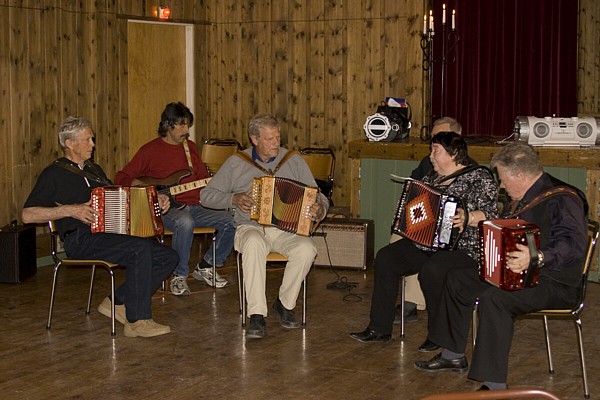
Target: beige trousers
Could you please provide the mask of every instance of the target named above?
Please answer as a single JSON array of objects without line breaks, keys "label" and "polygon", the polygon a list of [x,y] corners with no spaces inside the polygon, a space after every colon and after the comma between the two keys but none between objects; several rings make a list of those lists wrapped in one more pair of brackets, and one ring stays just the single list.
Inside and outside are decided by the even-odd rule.
[{"label": "beige trousers", "polygon": [[[416,304],[418,310],[426,310],[426,305],[425,300],[418,279],[418,274],[414,274],[405,277],[405,300]],[[400,235],[392,234],[389,243],[392,243],[403,238]]]},{"label": "beige trousers", "polygon": [[246,299],[248,304],[247,311],[248,316],[255,314],[267,316],[268,310],[266,295],[266,258],[269,252],[277,252],[287,257],[288,261],[284,270],[282,282],[279,291],[279,298],[286,309],[294,309],[304,279],[309,272],[317,252],[316,246],[312,238],[297,235],[285,232],[273,227],[266,227],[250,225],[241,225],[236,228],[234,243],[235,250],[241,253]]}]

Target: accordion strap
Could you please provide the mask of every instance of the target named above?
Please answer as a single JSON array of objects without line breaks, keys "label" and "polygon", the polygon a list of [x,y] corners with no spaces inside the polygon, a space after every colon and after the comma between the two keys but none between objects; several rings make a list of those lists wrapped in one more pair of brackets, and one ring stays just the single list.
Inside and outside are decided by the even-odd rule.
[{"label": "accordion strap", "polygon": [[532,208],[541,203],[556,195],[570,195],[575,197],[579,199],[580,197],[576,191],[571,188],[567,186],[556,186],[545,191],[538,195],[528,203],[523,206],[522,208],[518,209],[511,213],[508,218],[513,218],[517,215],[528,209]]},{"label": "accordion strap", "polygon": [[239,151],[235,155],[239,157],[243,160],[257,168],[262,171],[266,174],[273,177],[283,164],[288,161],[293,155],[301,154],[297,151],[289,151],[284,155],[279,163],[274,170],[268,170],[263,167],[254,161],[251,156],[244,152]]},{"label": "accordion strap", "polygon": [[483,169],[488,171],[493,178],[493,175],[489,168],[486,167],[481,165],[469,165],[460,169],[449,175],[442,177],[439,181],[435,181],[435,185],[439,185],[441,183],[465,174],[476,170],[479,169]]},{"label": "accordion strap", "polygon": [[83,177],[94,181],[103,185],[109,185],[112,183],[107,179],[103,178],[100,174],[97,168],[93,163],[88,160],[85,161],[85,165],[89,167],[92,172],[80,169],[71,164],[66,162],[60,159],[54,161],[54,164]]}]

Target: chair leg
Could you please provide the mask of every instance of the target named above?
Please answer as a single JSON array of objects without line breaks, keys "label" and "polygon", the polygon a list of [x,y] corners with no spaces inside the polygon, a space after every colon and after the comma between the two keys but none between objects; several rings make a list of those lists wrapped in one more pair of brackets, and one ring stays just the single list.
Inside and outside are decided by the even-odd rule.
[{"label": "chair leg", "polygon": [[578,341],[580,353],[580,357],[582,372],[584,391],[584,396],[586,399],[590,397],[587,375],[587,371],[584,352],[582,332],[582,322],[579,317],[575,322],[577,329],[578,337]]},{"label": "chair leg", "polygon": [[90,314],[93,289],[96,267],[97,266],[93,265],[92,268],[90,283],[89,289],[87,306],[86,310],[86,314]]},{"label": "chair leg", "polygon": [[242,327],[245,327],[246,323],[246,311],[245,294],[245,290],[243,276],[243,272],[241,266],[241,255],[239,252],[237,255],[237,272],[238,278],[239,298],[239,302],[241,315]]},{"label": "chair leg", "polygon": [[307,278],[305,277],[303,281],[303,297],[302,314],[301,318],[302,324],[302,326],[306,326],[307,303]]},{"label": "chair leg", "polygon": [[476,343],[477,332],[478,326],[478,300],[479,302],[478,298],[475,302],[473,309],[472,318],[472,347],[474,350]]},{"label": "chair leg", "polygon": [[55,297],[55,292],[56,288],[58,271],[61,264],[60,262],[54,266],[53,278],[52,285],[50,301],[49,308],[47,324],[46,328],[49,330],[51,327],[51,322],[52,316]]},{"label": "chair leg", "polygon": [[116,334],[115,313],[115,280],[114,271],[108,267],[107,271],[108,270],[110,276],[111,284],[111,336],[115,336]]},{"label": "chair leg", "polygon": [[543,320],[545,336],[547,351],[549,369],[549,373],[552,374],[555,372],[554,368],[550,341],[548,325],[548,320],[547,316],[543,315]]},{"label": "chair leg", "polygon": [[212,237],[212,263],[213,283],[213,288],[217,290],[216,275],[216,232],[213,232]]},{"label": "chair leg", "polygon": [[405,305],[405,283],[406,279],[404,275],[403,277],[402,275],[400,284],[401,288],[401,332],[400,337],[403,338],[405,337],[405,321],[404,317]]}]

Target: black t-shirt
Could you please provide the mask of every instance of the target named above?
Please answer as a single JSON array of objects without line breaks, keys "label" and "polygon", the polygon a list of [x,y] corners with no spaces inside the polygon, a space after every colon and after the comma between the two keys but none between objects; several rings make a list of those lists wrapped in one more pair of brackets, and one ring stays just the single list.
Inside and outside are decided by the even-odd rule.
[{"label": "black t-shirt", "polygon": [[[53,207],[58,205],[79,204],[89,201],[91,197],[91,190],[96,187],[104,186],[103,184],[87,178],[64,168],[57,164],[57,162],[67,163],[79,168],[76,164],[64,157],[54,162],[44,169],[38,178],[36,183],[25,203],[23,208],[34,207]],[[78,229],[85,229],[89,231],[90,226],[74,218],[68,217],[56,221],[56,228],[63,239],[65,232],[69,232]],[[110,182],[101,167],[96,164],[87,162],[83,170]]]}]

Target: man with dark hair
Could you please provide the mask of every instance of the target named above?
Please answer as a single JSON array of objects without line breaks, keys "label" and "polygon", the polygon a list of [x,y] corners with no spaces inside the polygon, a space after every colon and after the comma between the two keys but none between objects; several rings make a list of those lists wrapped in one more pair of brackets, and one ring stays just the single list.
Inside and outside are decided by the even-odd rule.
[{"label": "man with dark hair", "polygon": [[[443,351],[428,361],[416,361],[416,369],[429,372],[444,370],[464,371],[469,367],[464,354],[468,339],[474,303],[478,300],[478,320],[477,337],[468,378],[483,382],[481,390],[507,389],[508,362],[513,333],[514,317],[544,309],[568,309],[576,303],[586,254],[587,232],[587,201],[580,191],[544,172],[540,161],[534,149],[523,143],[514,142],[501,149],[491,160],[491,166],[496,169],[501,182],[500,187],[505,188],[513,203],[502,212],[504,217],[521,219],[538,226],[541,232],[538,259],[540,267],[538,286],[515,291],[505,291],[481,281],[477,270],[470,268],[455,269],[448,274],[438,310],[438,316],[430,326],[428,340],[442,347]],[[526,245],[517,244],[517,250],[506,253],[507,266],[513,273],[521,273],[530,267],[530,251]]]},{"label": "man with dark hair", "polygon": [[[90,161],[94,145],[94,135],[90,122],[84,118],[68,117],[62,123],[59,130],[59,142],[65,155],[51,164],[41,173],[23,208],[22,217],[24,223],[43,223],[51,220],[55,221],[60,236],[64,241],[65,251],[69,257],[80,259],[101,259],[109,262],[126,266],[126,280],[115,290],[115,299],[105,298],[98,308],[99,313],[111,318],[112,300],[115,304],[115,319],[124,325],[124,335],[130,337],[150,337],[170,333],[170,327],[156,323],[152,318],[151,303],[152,295],[173,270],[178,261],[177,253],[154,240],[126,235],[106,233],[91,233],[90,225],[94,220],[97,213],[91,206],[91,192],[93,188],[111,184],[100,166]],[[169,202],[167,196],[159,195],[159,202],[163,212],[169,211]]]},{"label": "man with dark hair", "polygon": [[[116,174],[115,180],[118,185],[137,185],[152,182],[150,178],[163,180],[179,173],[189,171],[183,178],[171,183],[188,183],[202,180],[210,176],[205,164],[201,161],[195,142],[188,140],[189,129],[193,124],[193,114],[183,103],[170,103],[163,110],[158,129],[159,137],[142,146],[128,164]],[[194,227],[214,227],[216,231],[216,259],[213,260],[212,251],[207,251],[194,270],[192,276],[196,279],[218,288],[225,286],[228,282],[218,274],[212,277],[212,263],[215,262],[217,267],[223,266],[225,260],[230,253],[233,246],[234,229],[232,216],[228,211],[206,209],[200,202],[200,189],[194,189],[178,195],[175,199],[178,205],[171,208],[170,212],[162,217],[165,228],[173,232],[172,246],[178,253],[180,260],[174,271],[170,284],[171,292],[175,295],[190,295],[188,283],[190,250],[193,242]]]},{"label": "man with dark hair", "polygon": [[[280,126],[276,118],[267,114],[257,114],[251,120],[248,127],[249,139],[254,146],[228,158],[201,194],[202,203],[208,206],[219,209],[235,207],[235,222],[236,228],[235,247],[242,255],[246,293],[250,323],[246,331],[246,338],[263,338],[266,331],[267,304],[265,291],[266,277],[266,257],[270,251],[279,252],[288,258],[278,296],[272,306],[272,311],[279,317],[280,325],[289,329],[298,328],[300,324],[296,321],[294,310],[302,283],[309,271],[316,255],[316,246],[312,238],[293,234],[279,229],[273,226],[263,226],[250,219],[251,208],[255,204],[251,195],[253,178],[261,177],[267,175],[295,180],[308,186],[317,186],[309,167],[299,153],[289,151],[281,146]],[[326,215],[329,203],[325,195],[319,193],[316,201],[306,210],[308,217],[314,221],[321,221]]]}]

